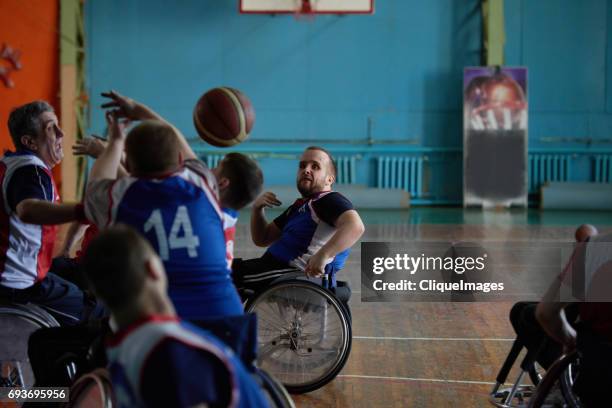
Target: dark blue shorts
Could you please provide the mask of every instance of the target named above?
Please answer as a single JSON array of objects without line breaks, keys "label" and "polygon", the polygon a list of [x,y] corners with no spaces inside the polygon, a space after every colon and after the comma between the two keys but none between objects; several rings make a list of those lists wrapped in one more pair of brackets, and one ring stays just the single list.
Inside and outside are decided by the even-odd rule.
[{"label": "dark blue shorts", "polygon": [[92,319],[102,318],[108,315],[104,307],[92,297],[84,295],[86,294],[74,284],[52,273],[48,273],[44,279],[28,288],[22,289],[16,289],[0,286],[0,298],[7,301],[15,303],[26,303],[30,302],[42,307],[52,315],[62,325],[74,325]]}]

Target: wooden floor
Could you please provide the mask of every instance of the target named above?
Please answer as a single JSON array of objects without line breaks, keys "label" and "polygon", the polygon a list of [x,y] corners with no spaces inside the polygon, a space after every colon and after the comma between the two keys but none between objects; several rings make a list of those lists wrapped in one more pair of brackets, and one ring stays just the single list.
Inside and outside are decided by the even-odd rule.
[{"label": "wooden floor", "polygon": [[[347,266],[341,273],[344,280],[349,280],[353,289],[353,296],[350,303],[353,317],[353,346],[349,361],[339,376],[325,387],[311,393],[294,397],[297,407],[491,407],[487,399],[497,373],[514,339],[514,333],[507,317],[512,303],[409,303],[367,303],[360,300],[360,245],[355,245]],[[362,214],[367,228],[362,241],[404,242],[414,240],[469,240],[482,242],[489,240],[534,241],[572,241],[574,230],[579,223],[590,222],[593,214],[572,213],[566,217],[558,214],[535,218],[525,212],[519,213],[492,212],[466,217],[462,211],[449,213],[441,209],[438,216],[429,212],[418,219],[408,211],[370,214]],[[236,245],[236,255],[246,258],[258,256],[264,251],[250,244],[247,219],[241,220]],[[599,230],[609,230],[611,226],[601,225],[606,219],[609,224],[612,216],[596,214]]]}]

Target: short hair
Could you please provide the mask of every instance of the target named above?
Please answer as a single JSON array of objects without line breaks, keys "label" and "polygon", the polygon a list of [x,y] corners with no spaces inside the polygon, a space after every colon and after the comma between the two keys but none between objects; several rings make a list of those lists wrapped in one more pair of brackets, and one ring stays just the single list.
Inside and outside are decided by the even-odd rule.
[{"label": "short hair", "polygon": [[22,136],[29,135],[36,138],[43,127],[40,118],[41,114],[45,112],[54,112],[53,108],[47,101],[37,100],[18,107],[12,110],[8,119],[8,126],[11,137],[16,149],[21,150],[26,149],[26,148],[21,141]]},{"label": "short hair", "polygon": [[310,146],[305,149],[305,151],[312,150],[317,150],[321,151],[327,155],[330,161],[331,165],[332,174],[335,178],[337,174],[337,167],[334,159],[330,152],[324,148],[319,146]]},{"label": "short hair", "polygon": [[158,173],[175,169],[180,163],[180,149],[178,137],[173,127],[163,122],[156,120],[147,120],[140,123],[129,132],[126,139],[126,154],[128,159],[128,163],[132,166],[129,170],[137,175]]},{"label": "short hair", "polygon": [[124,225],[118,224],[101,232],[89,245],[82,260],[81,267],[94,293],[111,309],[122,308],[140,294],[144,287],[147,273],[145,265],[147,261],[155,252],[147,240],[131,227]]},{"label": "short hair", "polygon": [[229,180],[229,186],[228,190],[224,195],[224,204],[229,207],[238,210],[244,207],[254,200],[261,192],[263,184],[263,174],[256,161],[241,153],[228,153],[222,161],[221,175]]}]

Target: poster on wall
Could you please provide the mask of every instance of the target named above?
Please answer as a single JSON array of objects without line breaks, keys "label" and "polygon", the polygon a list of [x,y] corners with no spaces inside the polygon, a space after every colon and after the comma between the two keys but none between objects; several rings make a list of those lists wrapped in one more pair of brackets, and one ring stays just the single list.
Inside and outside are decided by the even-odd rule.
[{"label": "poster on wall", "polygon": [[464,179],[463,200],[464,206],[478,206],[483,208],[527,206],[527,128],[528,120],[527,77],[527,67],[466,67],[464,71]]}]

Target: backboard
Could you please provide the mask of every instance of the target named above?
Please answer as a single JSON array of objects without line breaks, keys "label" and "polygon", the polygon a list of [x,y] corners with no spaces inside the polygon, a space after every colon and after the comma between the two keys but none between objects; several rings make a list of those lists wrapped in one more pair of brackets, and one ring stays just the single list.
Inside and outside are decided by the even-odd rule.
[{"label": "backboard", "polygon": [[374,14],[374,0],[240,0],[239,12],[245,14]]}]

